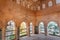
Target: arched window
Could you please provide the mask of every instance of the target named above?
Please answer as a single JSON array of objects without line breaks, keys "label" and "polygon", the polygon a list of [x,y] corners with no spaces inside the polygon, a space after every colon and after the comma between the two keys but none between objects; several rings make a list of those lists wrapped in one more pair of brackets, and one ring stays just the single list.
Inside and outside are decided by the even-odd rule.
[{"label": "arched window", "polygon": [[45,23],[41,22],[39,24],[39,33],[45,33],[44,28],[44,24]]},{"label": "arched window", "polygon": [[22,36],[26,36],[27,34],[27,27],[25,22],[22,22],[20,26],[20,34],[21,38]]},{"label": "arched window", "polygon": [[60,4],[60,0],[56,0],[56,4]]},{"label": "arched window", "polygon": [[15,37],[15,22],[11,20],[8,22],[8,24],[6,30],[6,40],[13,40]]},{"label": "arched window", "polygon": [[40,10],[40,6],[37,6],[37,10]]},{"label": "arched window", "polygon": [[2,30],[0,28],[0,40],[2,40]]},{"label": "arched window", "polygon": [[33,25],[31,21],[30,26],[30,34],[34,33],[33,32]]},{"label": "arched window", "polygon": [[44,4],[42,4],[42,8],[45,9],[46,5]]},{"label": "arched window", "polygon": [[53,5],[52,1],[49,1],[48,4],[49,7],[53,6]]},{"label": "arched window", "polygon": [[52,21],[48,23],[48,28],[47,26],[48,34],[53,35],[58,35],[59,33],[59,31],[58,24],[55,22]]}]

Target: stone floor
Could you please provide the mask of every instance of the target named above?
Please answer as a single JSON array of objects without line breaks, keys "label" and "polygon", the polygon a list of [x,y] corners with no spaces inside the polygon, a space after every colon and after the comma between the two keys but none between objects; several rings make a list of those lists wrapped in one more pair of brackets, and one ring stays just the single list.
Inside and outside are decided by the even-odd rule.
[{"label": "stone floor", "polygon": [[50,36],[45,36],[42,34],[37,34],[33,35],[30,37],[25,36],[27,37],[21,37],[20,40],[60,40],[60,37],[54,36],[52,36],[48,35]]}]

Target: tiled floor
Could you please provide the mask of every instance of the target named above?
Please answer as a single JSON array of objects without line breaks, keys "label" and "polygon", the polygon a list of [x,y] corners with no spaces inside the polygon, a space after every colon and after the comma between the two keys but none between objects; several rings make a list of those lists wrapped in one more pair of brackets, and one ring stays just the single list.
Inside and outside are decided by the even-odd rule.
[{"label": "tiled floor", "polygon": [[28,36],[20,38],[22,40],[60,40],[60,37],[54,36],[45,36],[42,34],[35,34],[37,35],[33,35],[30,37],[26,37]]}]

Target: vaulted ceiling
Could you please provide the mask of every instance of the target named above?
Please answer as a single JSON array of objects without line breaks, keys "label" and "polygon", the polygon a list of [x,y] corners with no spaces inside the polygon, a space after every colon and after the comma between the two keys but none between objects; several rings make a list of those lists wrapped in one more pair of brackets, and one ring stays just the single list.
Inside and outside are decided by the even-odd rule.
[{"label": "vaulted ceiling", "polygon": [[[14,4],[14,2],[19,5],[29,10],[36,11],[41,10],[43,2],[45,5],[46,1],[49,1],[47,0],[0,0],[0,9],[2,4],[3,5],[2,8],[4,8],[6,4],[7,5],[10,1],[10,3],[13,2]],[[11,3],[10,5],[12,5]],[[8,2],[8,3],[7,4],[7,2]],[[50,4],[51,4],[51,3],[50,2]],[[46,5],[47,5],[47,4],[46,3]]]},{"label": "vaulted ceiling", "polygon": [[44,0],[16,0],[16,2],[22,6],[31,10],[37,11],[35,10],[40,10],[40,6],[42,5],[40,5],[42,1],[46,1]]}]

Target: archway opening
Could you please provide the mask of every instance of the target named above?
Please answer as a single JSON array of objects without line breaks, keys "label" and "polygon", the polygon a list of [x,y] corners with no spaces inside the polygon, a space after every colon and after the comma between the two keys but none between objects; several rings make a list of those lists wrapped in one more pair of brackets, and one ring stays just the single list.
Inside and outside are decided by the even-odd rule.
[{"label": "archway opening", "polygon": [[44,35],[45,31],[44,28],[44,24],[45,23],[41,22],[39,24],[39,33],[43,33]]},{"label": "archway opening", "polygon": [[6,36],[5,34],[6,38],[5,40],[11,40],[15,39],[15,22],[11,20],[12,21],[9,21],[7,26],[6,29]]},{"label": "archway opening", "polygon": [[52,21],[48,23],[48,28],[47,26],[48,33],[49,35],[58,36],[59,34],[59,28],[57,23],[53,21]]},{"label": "archway opening", "polygon": [[0,40],[2,40],[2,30],[0,28]]},{"label": "archway opening", "polygon": [[31,21],[30,23],[30,35],[34,34],[33,33],[33,25]]},{"label": "archway opening", "polygon": [[20,26],[20,37],[26,36],[27,34],[27,27],[25,22],[22,22]]}]

